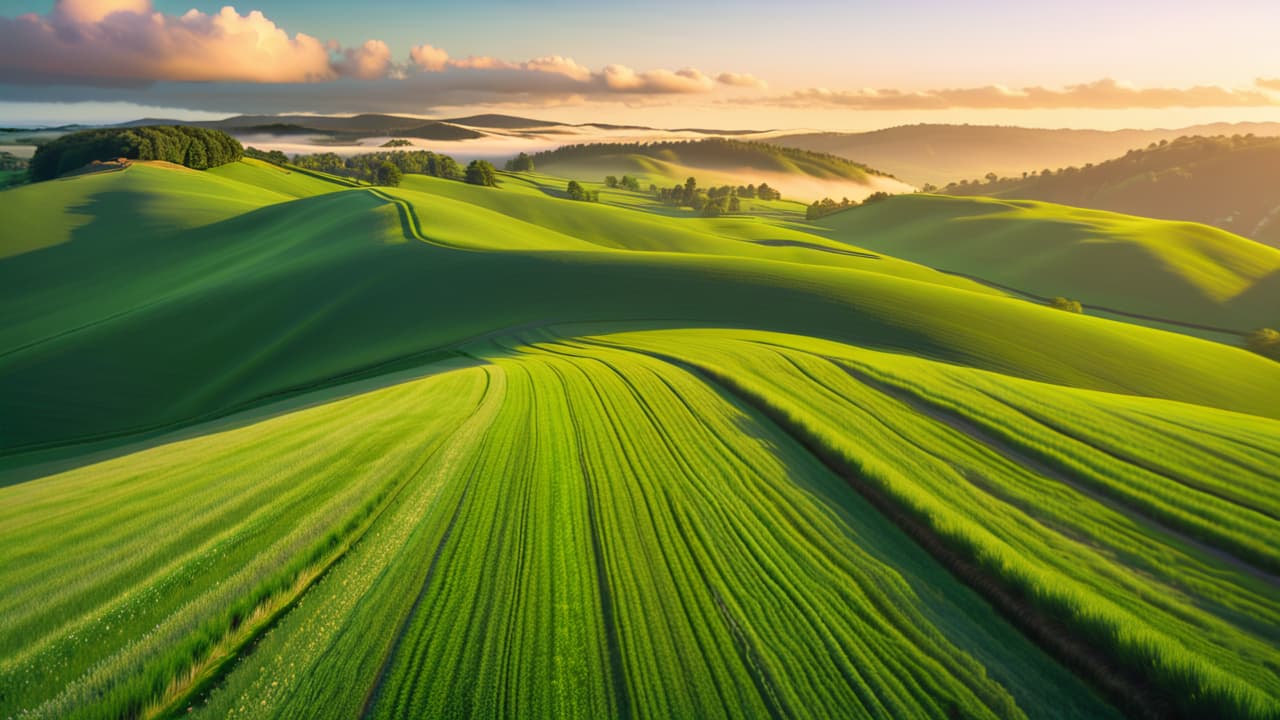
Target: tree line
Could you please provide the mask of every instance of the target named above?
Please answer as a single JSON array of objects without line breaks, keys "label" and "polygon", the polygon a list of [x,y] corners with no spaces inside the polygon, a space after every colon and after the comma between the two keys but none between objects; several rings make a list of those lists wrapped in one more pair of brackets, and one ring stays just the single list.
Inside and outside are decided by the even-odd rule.
[{"label": "tree line", "polygon": [[[1022,172],[1020,177],[1002,177],[992,171],[979,179],[955,181],[943,187],[942,192],[951,194],[992,194],[1034,184],[1043,190],[1052,191],[1072,190],[1077,186],[1092,187],[1130,182],[1139,177],[1153,178],[1171,171],[1190,176],[1196,163],[1218,154],[1273,145],[1277,138],[1238,134],[1230,136],[1182,136],[1170,141],[1166,139],[1150,143],[1146,148],[1128,150],[1124,156],[1099,163]],[[937,188],[925,188],[926,193]]]},{"label": "tree line", "polygon": [[[535,165],[543,166],[557,162],[590,159],[606,155],[641,155],[667,161],[700,166],[738,166],[751,165],[782,170],[799,166],[812,174],[857,179],[869,174],[885,176],[884,173],[836,155],[769,144],[720,138],[694,140],[615,143],[574,144],[525,156],[530,169]],[[508,169],[514,169],[514,159]]]},{"label": "tree line", "polygon": [[184,126],[146,126],[127,128],[106,128],[81,131],[62,136],[39,146],[29,164],[29,174],[33,181],[49,180],[94,162],[124,158],[143,161],[154,160],[167,161],[198,170],[202,170],[238,161],[244,154],[244,149],[237,140],[221,130]]},{"label": "tree line", "polygon": [[817,219],[845,210],[881,201],[889,198],[892,194],[882,191],[877,191],[867,196],[861,203],[853,201],[846,197],[837,202],[828,197],[810,204],[806,209],[806,219],[811,220]]},{"label": "tree line", "polygon": [[333,152],[288,156],[278,150],[264,151],[251,147],[244,152],[247,156],[283,166],[289,165],[348,178],[377,185],[394,186],[399,185],[404,174],[417,174],[465,182],[483,186],[497,186],[496,168],[491,163],[481,160],[472,161],[465,168],[450,156],[425,150],[376,152],[343,157]]},{"label": "tree line", "polygon": [[781,200],[781,193],[765,183],[734,187],[730,185],[716,187],[700,188],[695,177],[689,177],[683,185],[678,185],[668,188],[660,188],[655,185],[650,185],[650,192],[666,205],[677,207],[688,207],[706,217],[717,217],[726,213],[739,212],[741,208],[741,199]]}]

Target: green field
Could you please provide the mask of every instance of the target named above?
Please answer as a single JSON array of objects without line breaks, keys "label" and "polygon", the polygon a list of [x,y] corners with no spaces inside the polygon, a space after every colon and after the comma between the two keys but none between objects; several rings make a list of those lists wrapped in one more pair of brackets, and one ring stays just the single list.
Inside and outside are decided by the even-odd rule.
[{"label": "green field", "polygon": [[[503,173],[497,189],[410,174],[399,188],[356,187],[250,160],[202,172],[146,164],[0,192],[0,309],[0,716],[28,718],[275,717],[571,717],[1280,718],[1280,365],[1227,343],[1046,307],[1019,294],[1058,295],[1183,322],[1244,328],[1277,323],[1263,297],[1272,258],[1222,231],[1049,205],[924,196],[901,197],[808,223],[796,202],[743,203],[745,212],[711,220],[600,184],[600,204],[564,200],[565,176]],[[1088,268],[1126,262],[1127,287]]]}]

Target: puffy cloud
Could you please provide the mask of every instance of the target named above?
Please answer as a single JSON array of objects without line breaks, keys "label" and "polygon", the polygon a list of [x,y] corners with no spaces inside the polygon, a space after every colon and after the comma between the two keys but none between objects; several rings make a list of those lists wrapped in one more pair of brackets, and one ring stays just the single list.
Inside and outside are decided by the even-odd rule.
[{"label": "puffy cloud", "polygon": [[1059,90],[1036,87],[1012,89],[1001,86],[991,86],[910,92],[892,89],[867,89],[848,91],[834,91],[823,88],[812,88],[770,98],[754,98],[751,102],[787,107],[823,107],[868,110],[1021,109],[1113,109],[1191,107],[1239,107],[1280,105],[1279,101],[1265,93],[1250,89],[1232,89],[1215,86],[1198,86],[1187,88],[1139,88],[1110,79],[1104,79],[1092,83],[1071,85]]},{"label": "puffy cloud", "polygon": [[1280,78],[1259,78],[1255,81],[1257,86],[1266,89],[1280,91]]},{"label": "puffy cloud", "polygon": [[758,88],[760,89],[767,88],[767,83],[751,74],[744,74],[729,72],[720,73],[716,78],[717,82],[724,85],[736,87]]},{"label": "puffy cloud", "polygon": [[303,32],[292,36],[258,11],[242,15],[229,5],[213,15],[191,10],[180,16],[152,12],[151,0],[60,0],[48,16],[29,14],[13,18],[0,17],[0,81],[18,83],[70,82],[88,84],[173,81],[305,82],[334,79],[343,69],[363,77],[373,76],[376,69],[385,72],[390,56],[385,44],[375,41],[345,53],[337,68],[331,61],[329,46]]},{"label": "puffy cloud", "polygon": [[[713,89],[714,81],[701,71],[691,68],[675,71],[659,69],[640,72],[625,66],[612,64],[596,72],[568,57],[558,55],[544,56],[521,62],[513,62],[490,56],[472,56],[454,59],[444,50],[425,44],[410,49],[411,63],[424,72],[441,73],[448,71],[481,71],[467,75],[476,90],[493,89],[494,85],[515,83],[518,87],[520,74],[541,73],[556,76],[571,81],[571,85],[551,84],[578,92],[594,93],[664,94],[703,93]],[[736,85],[757,86],[758,81],[750,75],[725,73],[720,78],[731,77]],[[484,77],[483,72],[505,73],[508,78]],[[536,88],[547,84],[538,82]]]},{"label": "puffy cloud", "polygon": [[613,92],[632,93],[676,94],[708,92],[714,87],[710,77],[695,69],[688,68],[677,71],[657,70],[638,72],[624,65],[607,65],[598,77],[605,88]]},{"label": "puffy cloud", "polygon": [[413,47],[410,52],[411,62],[421,70],[429,72],[440,72],[446,69],[449,58],[447,51],[426,44]]},{"label": "puffy cloud", "polygon": [[586,82],[590,80],[593,72],[588,68],[579,64],[571,58],[556,55],[536,58],[520,65],[521,69],[530,71],[556,73],[581,82]]},{"label": "puffy cloud", "polygon": [[335,68],[343,75],[363,79],[377,79],[387,76],[391,63],[391,50],[385,42],[378,40],[368,40],[362,46],[345,50],[342,59],[335,64]]},{"label": "puffy cloud", "polygon": [[[595,71],[566,56],[550,55],[514,62],[486,55],[454,59],[444,50],[425,43],[411,48],[407,63],[395,62],[387,43],[373,39],[351,49],[301,33],[291,35],[257,10],[242,15],[230,5],[211,15],[194,9],[180,16],[155,11],[151,0],[57,0],[52,12],[0,18],[0,83],[28,88],[27,95],[66,95],[34,90],[42,86],[77,86],[79,95],[88,97],[88,88],[149,88],[168,83],[258,83],[279,85],[281,90],[301,94],[294,85],[350,79],[364,82],[399,81],[469,101],[485,99],[540,102],[549,98],[664,95],[712,92],[718,81],[696,69],[639,71],[617,64]],[[752,76],[727,73],[718,77],[721,84],[760,87]]]}]

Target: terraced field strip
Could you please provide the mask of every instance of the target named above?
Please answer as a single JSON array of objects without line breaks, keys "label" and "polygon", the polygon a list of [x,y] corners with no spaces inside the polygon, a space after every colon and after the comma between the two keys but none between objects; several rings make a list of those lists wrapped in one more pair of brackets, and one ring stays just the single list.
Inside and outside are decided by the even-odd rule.
[{"label": "terraced field strip", "polygon": [[[1277,666],[1280,609],[1273,577],[1230,563],[1152,522],[1132,499],[1116,504],[1099,502],[1092,494],[1013,462],[1005,453],[854,378],[852,368],[944,404],[976,423],[997,427],[996,417],[1021,429],[1000,437],[1037,457],[1051,457],[1045,447],[1078,454],[1084,462],[1054,465],[1082,486],[1129,481],[1130,492],[1173,499],[1200,491],[1173,478],[1127,463],[1122,453],[1061,447],[1078,441],[1019,419],[1008,406],[998,415],[992,394],[1073,427],[1107,428],[1115,445],[1137,436],[1153,456],[1165,451],[1183,459],[1199,486],[1262,485],[1275,482],[1270,470],[1280,458],[1276,421],[1171,403],[1063,389],[810,339],[739,331],[675,331],[613,335],[600,341],[690,363],[756,403],[763,403],[801,434],[819,443],[843,461],[855,482],[868,483],[981,566],[991,578],[1125,668],[1134,684],[1150,683],[1158,713],[1231,717],[1268,717],[1280,708],[1280,679],[1265,668]],[[1264,490],[1252,502],[1264,512],[1239,514],[1264,551],[1280,539]],[[1201,464],[1166,424],[1151,426],[1150,414],[1200,422],[1193,447],[1210,447]],[[1162,522],[1184,531],[1197,526],[1162,516]],[[1230,439],[1238,428],[1246,441]],[[1240,562],[1254,559],[1240,551]]]}]

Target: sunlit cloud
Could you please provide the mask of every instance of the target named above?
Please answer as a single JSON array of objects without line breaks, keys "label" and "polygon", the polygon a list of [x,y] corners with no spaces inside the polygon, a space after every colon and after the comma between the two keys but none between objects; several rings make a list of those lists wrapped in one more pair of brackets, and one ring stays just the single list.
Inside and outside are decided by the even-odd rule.
[{"label": "sunlit cloud", "polygon": [[29,14],[14,18],[0,17],[0,80],[15,83],[197,81],[301,82],[334,79],[348,66],[357,72],[368,72],[372,62],[365,47],[358,49],[337,68],[331,61],[330,47],[318,39],[302,33],[291,36],[257,10],[243,16],[229,6],[212,15],[193,10],[179,16],[153,12],[150,0],[58,0],[52,12],[45,16]]},{"label": "sunlit cloud", "polygon": [[[534,103],[580,95],[674,95],[712,92],[717,81],[695,68],[639,70],[612,63],[596,71],[560,54],[515,61],[489,56],[451,57],[446,50],[426,43],[412,48],[404,62],[396,61],[388,44],[375,38],[349,49],[302,33],[291,35],[257,10],[242,15],[230,5],[211,15],[193,9],[179,16],[156,12],[150,0],[58,0],[48,15],[28,14],[13,18],[0,17],[0,82],[27,86],[70,85],[83,86],[150,87],[157,83],[207,82],[280,84],[282,92],[294,91],[292,85],[349,79],[372,82],[398,81],[467,101],[519,98]],[[744,87],[760,86],[750,75],[723,73],[719,82]]]},{"label": "sunlit cloud", "polygon": [[[674,71],[662,69],[640,71],[618,64],[609,64],[599,71],[594,71],[571,58],[558,55],[545,56],[525,61],[510,61],[488,56],[472,56],[464,58],[451,58],[445,50],[424,43],[410,50],[410,63],[419,70],[430,73],[444,73],[451,70],[502,71],[518,73],[542,73],[561,76],[580,86],[569,91],[650,94],[685,94],[710,92],[716,83],[700,70],[689,68]],[[474,76],[476,90],[492,89],[497,78]],[[736,79],[750,78],[754,82],[753,76],[724,73],[721,77],[730,76]]]},{"label": "sunlit cloud", "polygon": [[[1186,88],[1140,88],[1111,79],[1104,79],[1095,82],[1068,86],[1062,89],[1035,87],[1013,89],[995,85],[982,87],[913,91],[890,89],[831,90],[823,88],[811,88],[765,98],[752,98],[749,102],[796,108],[837,108],[863,110],[1029,109],[1104,109],[1224,107],[1255,107],[1280,105],[1280,99],[1254,89],[1234,89],[1217,86],[1197,86]],[[1265,88],[1264,80],[1257,83]]]},{"label": "sunlit cloud", "polygon": [[378,40],[369,40],[359,47],[344,50],[342,59],[335,63],[335,69],[342,75],[363,79],[375,79],[386,77],[391,66],[391,50],[385,42]]},{"label": "sunlit cloud", "polygon": [[1280,91],[1280,78],[1259,78],[1255,81],[1257,86],[1266,89]]},{"label": "sunlit cloud", "polygon": [[756,88],[761,89],[767,88],[767,83],[751,74],[747,74],[728,72],[724,72],[716,77],[716,81],[721,84],[734,87]]}]

